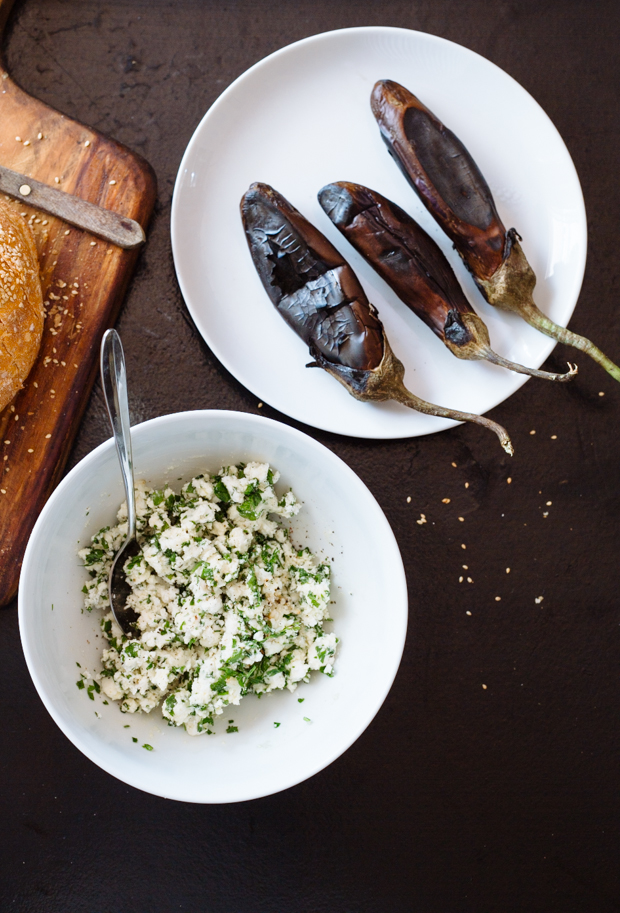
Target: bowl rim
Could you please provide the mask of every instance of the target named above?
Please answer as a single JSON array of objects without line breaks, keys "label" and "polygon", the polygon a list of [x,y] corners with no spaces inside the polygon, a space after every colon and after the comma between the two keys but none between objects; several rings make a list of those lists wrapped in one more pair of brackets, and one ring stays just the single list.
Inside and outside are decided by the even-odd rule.
[{"label": "bowl rim", "polygon": [[325,452],[369,498],[375,512],[375,518],[383,527],[380,535],[387,537],[395,558],[394,599],[403,605],[400,626],[394,625],[393,635],[399,646],[393,668],[387,676],[383,688],[378,692],[363,722],[346,740],[346,744],[326,753],[300,778],[294,775],[288,778],[277,788],[258,793],[254,791],[231,798],[218,799],[204,798],[190,798],[180,790],[147,788],[131,776],[124,776],[121,771],[111,768],[83,739],[79,725],[69,726],[55,707],[54,697],[48,692],[39,675],[32,654],[28,619],[32,610],[29,605],[28,580],[35,571],[31,566],[36,556],[39,532],[58,501],[62,499],[78,473],[87,472],[91,464],[115,446],[113,437],[104,441],[82,458],[65,476],[50,496],[37,519],[28,541],[21,569],[18,593],[18,618],[21,642],[27,667],[36,690],[46,709],[63,734],[91,761],[111,776],[144,792],[164,798],[200,804],[222,804],[252,800],[280,792],[306,781],[327,767],[353,745],[371,723],[381,708],[392,686],[401,663],[406,639],[408,616],[408,595],[405,571],[397,540],[384,512],[371,491],[349,465],[326,446],[309,435],[287,424],[267,417],[235,410],[204,409],[170,413],[150,419],[132,426],[132,436],[143,429],[193,418],[197,420],[230,417],[267,429],[277,427],[312,449]]}]

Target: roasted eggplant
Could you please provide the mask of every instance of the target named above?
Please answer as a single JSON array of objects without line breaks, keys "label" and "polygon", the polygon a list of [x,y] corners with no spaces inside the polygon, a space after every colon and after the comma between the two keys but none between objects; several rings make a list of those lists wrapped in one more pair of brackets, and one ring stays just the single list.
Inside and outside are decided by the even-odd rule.
[{"label": "roasted eggplant", "polygon": [[483,425],[496,433],[504,449],[512,455],[513,449],[505,428],[484,417],[434,405],[420,399],[407,390],[403,382],[404,366],[393,353],[375,308],[369,302],[353,270],[331,243],[286,200],[269,185],[255,182],[241,199],[241,213],[247,241],[254,264],[271,301],[288,324],[307,344],[313,360],[309,366],[321,367],[338,380],[356,399],[367,402],[394,400],[419,412]]},{"label": "roasted eggplant", "polygon": [[536,278],[519,243],[522,239],[514,227],[506,230],[499,216],[489,187],[471,155],[461,141],[415,96],[400,84],[389,80],[381,80],[375,84],[371,96],[371,107],[389,151],[426,207],[453,242],[483,295],[489,303],[501,309],[516,313],[547,336],[585,352],[620,382],[620,368],[589,340],[553,322],[539,310],[533,299]]},{"label": "roasted eggplant", "polygon": [[567,374],[556,374],[525,367],[506,359],[491,350],[487,326],[469,304],[448,261],[436,243],[404,210],[375,191],[361,185],[348,182],[335,182],[324,187],[317,195],[322,208],[351,244],[379,274],[407,306],[417,314],[457,357],[469,360],[485,360],[517,372],[554,381],[567,381],[577,372],[570,364]]}]

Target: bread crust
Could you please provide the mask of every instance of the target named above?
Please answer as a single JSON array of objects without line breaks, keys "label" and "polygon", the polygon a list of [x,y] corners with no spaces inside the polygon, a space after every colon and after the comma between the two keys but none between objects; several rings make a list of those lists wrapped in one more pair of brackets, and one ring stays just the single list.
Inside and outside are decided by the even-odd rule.
[{"label": "bread crust", "polygon": [[18,213],[4,203],[0,203],[0,411],[6,407],[21,388],[33,365],[40,347],[44,320],[44,313],[37,252],[32,230]]}]

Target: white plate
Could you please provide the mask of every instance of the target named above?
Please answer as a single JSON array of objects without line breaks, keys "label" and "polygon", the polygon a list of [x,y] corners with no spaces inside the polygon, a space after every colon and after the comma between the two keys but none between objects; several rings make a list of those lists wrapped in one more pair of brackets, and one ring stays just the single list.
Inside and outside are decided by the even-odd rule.
[{"label": "white plate", "polygon": [[172,246],[179,283],[191,315],[208,345],[233,375],[261,399],[291,417],[327,431],[367,438],[399,438],[435,432],[455,423],[415,413],[398,404],[360,404],[323,371],[305,369],[308,351],[272,306],[252,265],[239,215],[239,200],[253,180],[271,184],[333,241],[355,268],[371,301],[377,306],[394,350],[406,366],[405,382],[416,395],[446,407],[483,413],[513,394],[527,379],[492,365],[460,361],[405,307],[335,229],[318,204],[316,194],[324,184],[347,179],[374,188],[409,211],[437,241],[451,261],[470,300],[489,327],[492,344],[505,358],[539,367],[555,344],[514,316],[501,314],[485,303],[450,244],[389,157],[368,104],[372,86],[380,77],[399,81],[416,94],[465,143],[487,179],[506,227],[515,226],[523,237],[523,248],[538,278],[536,301],[543,311],[565,326],[578,298],[585,267],[587,234],[583,196],[572,160],[558,132],[540,106],[518,83],[491,62],[463,47],[432,35],[395,28],[367,27],[325,33],[288,46],[253,66],[227,89],[207,112],[187,147],[177,177],[172,208]]},{"label": "white plate", "polygon": [[[333,556],[333,629],[341,640],[333,679],[317,673],[294,693],[276,692],[259,700],[250,695],[224,715],[233,718],[240,732],[227,734],[220,718],[215,736],[190,737],[183,729],[167,727],[158,708],[147,715],[123,715],[113,701],[106,707],[98,695],[93,703],[75,684],[80,674],[75,662],[90,670],[99,668],[102,645],[97,616],[81,612],[86,573],[76,553],[104,525],[112,525],[123,494],[116,454],[111,440],[96,448],[71,471],[49,499],[34,528],[25,554],[19,589],[20,634],[28,667],[41,699],[60,728],[83,753],[110,774],[142,790],[168,798],[205,803],[242,801],[274,793],[303,781],[328,765],[353,743],[373,719],[387,695],[401,660],[407,624],[407,592],[403,566],[393,533],[378,504],[363,483],[338,457],[303,433],[269,419],[235,412],[197,411],[156,418],[131,429],[136,474],[159,488],[167,481],[177,487],[201,471],[252,458],[268,460],[282,471],[281,488],[293,487],[305,506],[292,523],[294,540],[331,560]],[[151,752],[142,749],[144,742],[154,746]]]}]

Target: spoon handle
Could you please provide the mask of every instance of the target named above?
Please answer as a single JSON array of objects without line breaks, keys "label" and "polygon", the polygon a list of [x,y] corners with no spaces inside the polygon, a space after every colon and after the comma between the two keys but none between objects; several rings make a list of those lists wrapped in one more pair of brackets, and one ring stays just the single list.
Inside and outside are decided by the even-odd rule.
[{"label": "spoon handle", "polygon": [[102,338],[100,364],[103,390],[117,450],[126,495],[128,522],[127,539],[135,538],[136,530],[136,511],[132,453],[125,362],[122,344],[118,333],[113,329],[108,329]]}]

